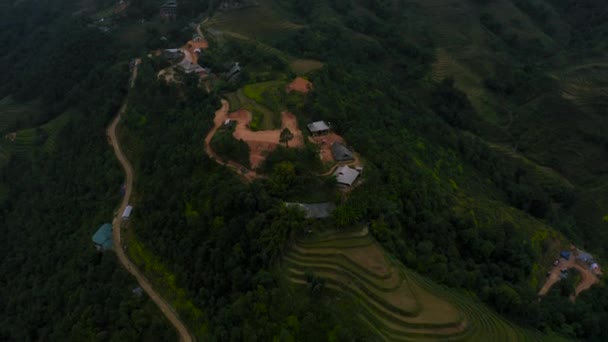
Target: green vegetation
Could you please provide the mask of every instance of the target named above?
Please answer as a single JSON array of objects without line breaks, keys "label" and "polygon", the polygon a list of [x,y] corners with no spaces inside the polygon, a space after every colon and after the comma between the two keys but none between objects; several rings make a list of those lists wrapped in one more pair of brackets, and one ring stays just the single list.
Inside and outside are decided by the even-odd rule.
[{"label": "green vegetation", "polygon": [[214,151],[224,158],[224,161],[232,160],[250,169],[249,151],[249,147],[242,139],[238,140],[234,138],[233,133],[236,126],[236,121],[232,121],[227,125],[225,125],[218,129],[212,138],[210,145]]},{"label": "green vegetation", "polygon": [[[284,270],[291,282],[308,287],[313,294],[322,291],[334,291],[352,296],[360,307],[353,311],[385,340],[395,341],[416,339],[485,340],[495,338],[507,340],[541,340],[540,335],[514,327],[467,296],[447,290],[387,259],[377,244],[365,230],[339,233],[325,233],[318,236],[309,236],[300,239],[286,256]],[[314,286],[314,279],[322,279],[320,285]]]},{"label": "green vegetation", "polygon": [[[562,282],[539,302],[536,295],[550,261],[571,242],[590,251],[604,264],[608,230],[606,83],[605,51],[608,16],[604,2],[594,0],[494,1],[332,1],[260,0],[260,6],[224,13],[216,12],[219,2],[180,1],[179,20],[160,24],[156,0],[132,0],[124,16],[113,16],[106,33],[90,17],[114,4],[108,0],[96,1],[94,10],[81,12],[81,1],[0,4],[0,41],[11,48],[0,57],[0,133],[18,130],[15,143],[0,143],[0,223],[10,244],[1,251],[0,271],[12,277],[0,291],[4,318],[0,324],[1,340],[170,340],[176,338],[148,299],[132,297],[133,282],[110,255],[89,250],[91,231],[111,218],[122,175],[106,144],[103,130],[124,99],[128,60],[139,55],[144,61],[119,134],[136,172],[134,212],[129,228],[129,252],[186,320],[199,340],[356,340],[395,339],[403,332],[416,337],[440,333],[461,339],[555,339],[556,334],[575,339],[600,340],[608,335],[608,297],[602,283],[569,302],[573,282]],[[320,177],[323,167],[314,144],[298,149],[281,146],[271,153],[259,171],[268,177],[244,184],[233,171],[208,159],[202,146],[223,92],[228,92],[231,106],[253,111],[255,127],[277,127],[276,114],[286,108],[298,115],[300,124],[323,118],[366,160],[363,182],[346,193],[337,191],[334,177]],[[151,49],[179,46],[193,35],[186,25],[202,12],[213,17],[204,25],[211,47],[201,55],[206,66],[221,74],[228,62],[238,61],[244,69],[238,82],[215,82],[210,93],[199,87],[196,76],[185,76],[182,84],[166,84],[156,80],[159,64],[143,57]],[[369,237],[355,237],[346,232],[322,241],[301,239],[310,231],[342,229],[367,225],[372,235],[395,260],[388,262],[396,271],[384,278],[337,255],[375,245]],[[282,201],[329,201],[339,206],[328,220],[306,220],[300,211],[283,205]],[[304,69],[316,89],[308,96],[283,95],[282,87]],[[245,161],[244,147],[224,128],[215,140]],[[416,297],[386,280],[396,275],[407,280]],[[432,307],[450,301],[458,315]],[[425,319],[425,309],[444,322]],[[292,287],[285,274],[303,285]],[[368,249],[359,260],[370,260]],[[462,330],[458,322],[470,322]]]}]

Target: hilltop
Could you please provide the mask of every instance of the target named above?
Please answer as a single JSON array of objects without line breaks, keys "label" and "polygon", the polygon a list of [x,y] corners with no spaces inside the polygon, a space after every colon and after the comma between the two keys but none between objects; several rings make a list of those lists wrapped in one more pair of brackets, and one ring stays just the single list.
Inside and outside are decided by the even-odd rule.
[{"label": "hilltop", "polygon": [[[178,1],[173,13],[151,0],[118,3],[109,1],[50,3],[39,8],[28,0],[2,7],[2,42],[12,48],[1,58],[0,117],[0,220],[14,244],[4,253],[1,268],[15,280],[5,291],[8,317],[0,327],[0,336],[10,339],[79,337],[86,339],[174,338],[174,332],[147,298],[132,297],[133,280],[119,266],[111,252],[98,254],[89,239],[97,227],[111,220],[114,205],[119,202],[122,176],[102,133],[124,100],[129,104],[115,133],[133,167],[133,215],[122,227],[122,249],[198,340],[394,340],[450,338],[459,340],[598,339],[607,334],[605,284],[592,265],[604,265],[608,206],[606,191],[608,43],[608,11],[593,0],[341,1],[260,0],[256,2]],[[127,95],[128,60],[142,58],[137,80]],[[82,313],[82,318],[68,315],[53,324],[54,316],[66,310]],[[565,250],[591,259],[563,257]],[[33,255],[19,270],[23,255]]]}]

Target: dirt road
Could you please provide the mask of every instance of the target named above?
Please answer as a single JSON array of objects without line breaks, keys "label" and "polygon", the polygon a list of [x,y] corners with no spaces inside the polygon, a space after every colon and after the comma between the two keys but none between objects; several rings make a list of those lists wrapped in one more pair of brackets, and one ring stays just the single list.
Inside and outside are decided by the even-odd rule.
[{"label": "dirt road", "polygon": [[[113,147],[115,155],[125,172],[125,193],[117,214],[112,223],[113,231],[114,248],[120,262],[136,279],[140,286],[156,304],[165,316],[177,330],[180,336],[180,340],[184,342],[190,342],[194,340],[186,327],[171,306],[156,292],[147,278],[142,273],[128,258],[122,248],[121,235],[121,215],[128,203],[132,192],[133,184],[133,170],[131,164],[123,153],[119,144],[116,133],[116,128],[127,106],[126,100],[117,115],[108,128],[106,132],[110,143]],[[134,80],[137,76],[138,62],[133,69],[130,84],[134,85]]]},{"label": "dirt road", "polygon": [[576,261],[576,257],[572,254],[569,260],[559,259],[559,264],[552,269],[545,283],[539,292],[539,296],[544,296],[552,287],[556,283],[560,280],[560,273],[562,269],[568,269],[575,268],[581,276],[581,280],[576,285],[574,294],[569,298],[573,301],[582,292],[588,289],[596,283],[599,283],[599,279],[587,268],[582,266]]},{"label": "dirt road", "polygon": [[[222,106],[216,111],[214,119],[214,126],[211,130],[206,137],[204,142],[205,146],[205,150],[209,157],[214,160],[220,165],[224,165],[222,162],[222,158],[217,155],[210,146],[211,140],[214,135],[219,127],[221,127],[228,116],[229,108],[229,102],[223,99],[221,101]],[[236,173],[242,177],[247,181],[251,181],[259,176],[253,171],[248,169],[244,166],[233,161],[228,161],[225,165],[231,168],[236,171]],[[247,172],[243,174],[240,170],[247,170]]]}]

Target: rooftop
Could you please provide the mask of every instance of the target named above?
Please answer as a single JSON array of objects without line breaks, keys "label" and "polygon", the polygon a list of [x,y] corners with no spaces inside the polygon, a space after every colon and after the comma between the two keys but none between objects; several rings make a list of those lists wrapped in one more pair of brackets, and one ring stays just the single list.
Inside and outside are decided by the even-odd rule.
[{"label": "rooftop", "polygon": [[354,160],[353,152],[349,150],[344,144],[337,142],[335,142],[331,147],[332,154],[334,158],[335,161],[345,161]]},{"label": "rooftop", "polygon": [[101,249],[105,250],[114,248],[113,247],[112,232],[112,224],[106,223],[102,225],[92,237],[92,241],[97,245],[101,247]]},{"label": "rooftop", "polygon": [[312,133],[320,132],[329,130],[329,126],[323,121],[317,121],[307,125],[309,131]]},{"label": "rooftop", "polygon": [[358,177],[360,172],[347,166],[339,166],[334,173],[334,177],[335,175],[338,183],[341,184],[351,186]]}]

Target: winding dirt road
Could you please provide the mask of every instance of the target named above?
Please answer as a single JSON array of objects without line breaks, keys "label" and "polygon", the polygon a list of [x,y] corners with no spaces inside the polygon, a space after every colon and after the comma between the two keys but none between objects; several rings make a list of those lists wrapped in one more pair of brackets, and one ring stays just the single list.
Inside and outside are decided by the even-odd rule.
[{"label": "winding dirt road", "polygon": [[[117,213],[112,223],[113,231],[114,249],[120,262],[136,279],[140,286],[156,304],[165,316],[177,330],[180,336],[180,340],[184,342],[190,342],[194,340],[188,330],[171,306],[154,289],[152,285],[139,269],[129,260],[122,247],[121,236],[121,229],[122,213],[129,202],[133,186],[133,169],[129,161],[123,153],[120,147],[116,132],[116,128],[127,106],[126,99],[117,115],[108,127],[106,133],[113,148],[115,155],[125,172],[125,193]],[[139,63],[136,63],[133,69],[130,84],[132,89],[136,76]]]}]

